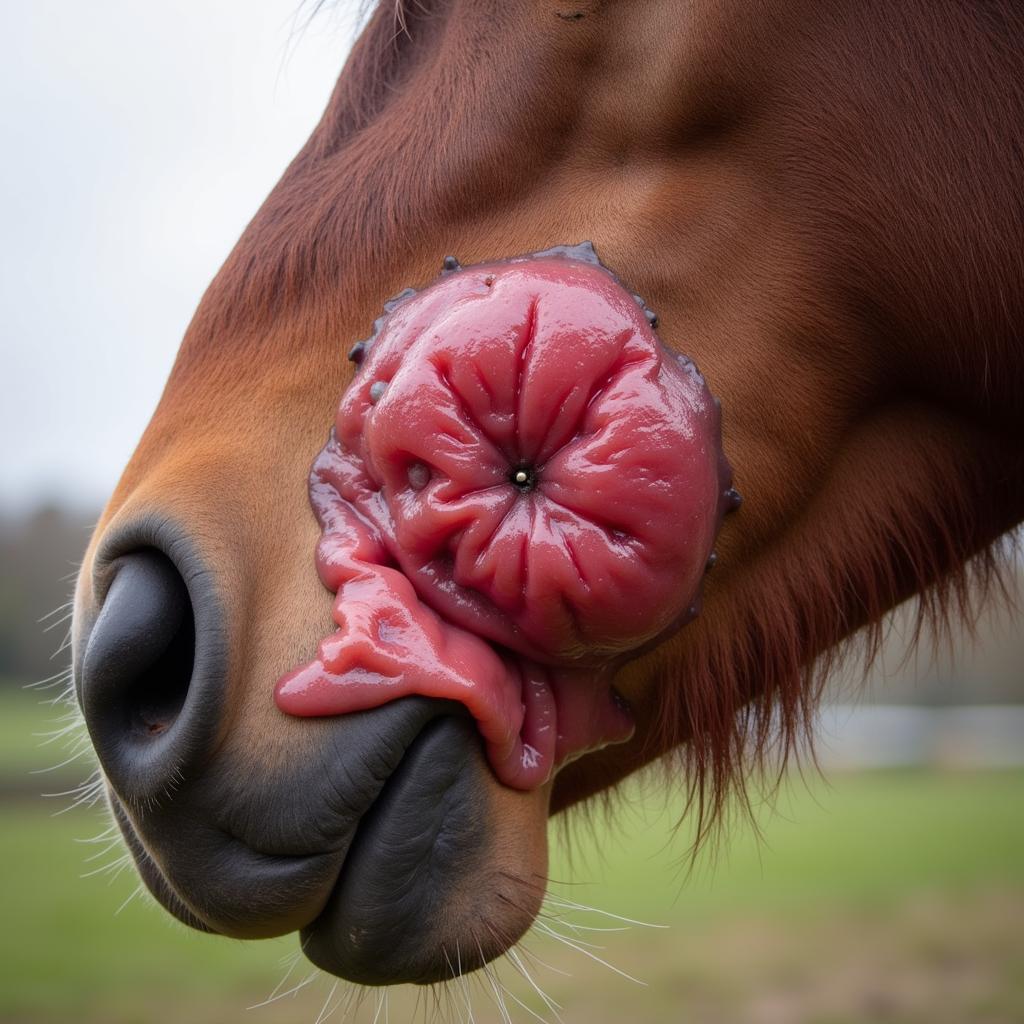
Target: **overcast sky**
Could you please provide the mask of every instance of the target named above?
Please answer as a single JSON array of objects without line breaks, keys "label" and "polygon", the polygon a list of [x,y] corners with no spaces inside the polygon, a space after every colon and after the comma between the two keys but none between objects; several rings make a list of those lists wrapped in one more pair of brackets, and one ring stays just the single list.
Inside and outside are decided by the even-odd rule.
[{"label": "overcast sky", "polygon": [[154,3],[131,0],[5,0],[0,6],[0,424],[0,506],[23,506],[50,495],[88,507],[105,501],[155,406],[181,337],[201,294],[247,222],[317,122],[353,37],[356,3],[340,3],[305,27],[298,0],[164,0]]}]

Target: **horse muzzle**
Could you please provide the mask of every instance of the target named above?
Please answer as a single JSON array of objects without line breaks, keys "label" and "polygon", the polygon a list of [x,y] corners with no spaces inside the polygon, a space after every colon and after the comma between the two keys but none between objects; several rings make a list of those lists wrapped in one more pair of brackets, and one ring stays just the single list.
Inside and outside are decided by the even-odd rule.
[{"label": "horse muzzle", "polygon": [[[721,446],[721,410],[692,361],[665,347],[653,331],[657,318],[583,244],[471,267],[447,259],[437,283],[389,301],[372,337],[352,350],[359,369],[342,399],[327,445],[312,465],[309,496],[322,530],[315,561],[321,584],[335,593],[332,630],[311,662],[280,674],[320,627],[315,582],[289,538],[304,537],[291,496],[279,502],[277,523],[264,522],[261,488],[279,474],[255,424],[233,448],[212,448],[210,471],[167,453],[110,521],[80,584],[75,649],[77,694],[109,785],[115,817],[153,894],[178,918],[197,927],[248,939],[301,931],[306,955],[330,972],[365,983],[432,982],[484,964],[519,938],[539,910],[546,867],[546,822],[553,779],[564,763],[632,737],[635,718],[612,682],[624,662],[661,643],[697,614],[703,579],[722,518],[737,502]],[[163,518],[139,516],[139,508],[163,506]]]},{"label": "horse muzzle", "polygon": [[[258,757],[248,761],[224,740],[232,722],[225,620],[212,573],[181,531],[169,521],[150,520],[105,538],[96,558],[98,614],[81,613],[75,674],[81,708],[107,780],[111,809],[146,885],[166,910],[191,927],[241,938],[262,938],[301,930],[305,955],[329,972],[367,984],[435,981],[452,975],[452,963],[467,971],[504,951],[495,934],[517,936],[529,926],[542,891],[537,885],[518,883],[491,847],[502,831],[494,824],[493,780],[474,725],[460,704],[415,696],[340,718],[301,722],[303,744],[294,757],[269,769]],[[481,890],[500,905],[500,928],[477,935],[471,923],[459,921],[458,907],[479,918]]]}]

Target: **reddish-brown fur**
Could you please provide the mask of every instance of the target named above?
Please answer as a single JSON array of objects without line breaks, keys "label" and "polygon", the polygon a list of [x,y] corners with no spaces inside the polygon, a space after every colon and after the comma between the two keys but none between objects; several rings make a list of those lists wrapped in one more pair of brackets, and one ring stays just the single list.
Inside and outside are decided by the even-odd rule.
[{"label": "reddish-brown fur", "polygon": [[199,307],[161,405],[99,529],[144,508],[170,507],[204,539],[208,556],[234,584],[236,735],[224,741],[246,760],[246,733],[270,732],[269,693],[275,675],[311,651],[331,605],[311,577],[315,529],[305,505],[304,478],[348,375],[342,352],[367,329],[388,294],[432,280],[446,252],[470,263],[592,237],[603,260],[659,312],[665,341],[693,356],[725,406],[725,446],[746,504],[725,526],[701,619],[621,672],[620,685],[638,712],[637,739],[570,765],[556,782],[551,805],[558,809],[605,789],[639,766],[675,750],[704,828],[758,759],[791,747],[809,721],[823,677],[848,637],[864,625],[873,652],[882,613],[910,595],[921,593],[923,623],[971,616],[973,597],[997,579],[992,543],[1024,518],[1024,10],[1014,2],[799,3],[560,0],[428,1],[380,7],[357,43],[319,127],[252,222]]}]

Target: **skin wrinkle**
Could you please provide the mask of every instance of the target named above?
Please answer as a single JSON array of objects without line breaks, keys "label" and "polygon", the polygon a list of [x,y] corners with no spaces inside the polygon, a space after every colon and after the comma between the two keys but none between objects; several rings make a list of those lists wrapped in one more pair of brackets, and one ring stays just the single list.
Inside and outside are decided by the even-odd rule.
[{"label": "skin wrinkle", "polygon": [[719,537],[699,619],[620,669],[615,680],[637,717],[636,739],[570,763],[542,793],[516,794],[485,779],[494,850],[521,841],[509,869],[539,878],[547,812],[577,804],[659,757],[692,799],[698,839],[769,754],[790,750],[808,727],[821,680],[858,629],[868,658],[879,648],[878,618],[912,593],[922,594],[919,629],[970,616],[980,593],[999,588],[992,543],[1024,518],[1022,378],[1024,207],[1018,182],[1024,118],[1024,17],[1018,4],[903,3],[626,2],[596,6],[577,22],[557,20],[544,3],[427,1],[402,6],[408,31],[398,31],[390,3],[377,10],[353,52],[318,128],[246,231],[197,309],[158,409],[102,518],[78,581],[75,641],[99,606],[92,561],[104,534],[150,513],[162,514],[192,534],[219,587],[230,644],[228,695],[215,758],[253,779],[275,777],[325,745],[331,723],[288,720],[267,699],[274,680],[330,628],[330,599],[309,568],[318,530],[306,510],[303,473],[352,374],[342,355],[378,313],[384,296],[432,281],[446,252],[469,264],[585,238],[659,312],[665,345],[692,355],[723,402],[724,444],[746,502]]},{"label": "skin wrinkle", "polygon": [[[521,426],[524,416],[522,407],[523,399],[523,382],[527,379],[533,342],[536,336],[537,322],[537,301],[533,300],[528,307],[522,335],[523,339],[518,354],[518,369],[515,380],[513,434],[518,448],[522,435]],[[519,448],[517,461],[534,461],[545,448],[543,442],[529,459]],[[557,405],[552,404],[551,408],[555,413],[560,408],[565,399],[565,395]],[[545,441],[552,428],[550,421],[542,437]]]}]

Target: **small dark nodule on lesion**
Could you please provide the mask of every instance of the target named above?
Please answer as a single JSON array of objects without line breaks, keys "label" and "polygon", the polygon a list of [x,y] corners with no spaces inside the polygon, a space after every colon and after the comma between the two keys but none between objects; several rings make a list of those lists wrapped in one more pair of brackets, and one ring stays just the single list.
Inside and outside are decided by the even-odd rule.
[{"label": "small dark nodule on lesion", "polygon": [[537,476],[535,471],[532,467],[524,466],[517,466],[511,471],[509,479],[511,483],[521,491],[525,493],[531,490],[536,486],[537,480]]},{"label": "small dark nodule on lesion", "polygon": [[577,21],[583,19],[585,16],[585,12],[579,11],[555,11],[556,16],[562,20],[569,21]]}]

